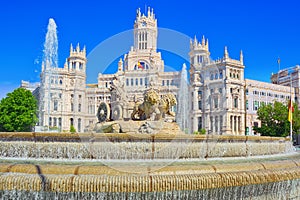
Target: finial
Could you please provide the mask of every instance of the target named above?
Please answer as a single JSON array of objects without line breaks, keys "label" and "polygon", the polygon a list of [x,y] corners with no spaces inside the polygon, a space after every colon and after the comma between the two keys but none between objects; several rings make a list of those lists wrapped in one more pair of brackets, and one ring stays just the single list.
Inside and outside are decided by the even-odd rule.
[{"label": "finial", "polygon": [[122,71],[123,67],[123,62],[121,57],[118,63],[118,71]]},{"label": "finial", "polygon": [[73,47],[71,42],[70,49],[70,53],[74,52],[73,51]]},{"label": "finial", "polygon": [[224,58],[228,58],[229,57],[228,53],[227,46],[225,46],[224,53]]},{"label": "finial", "polygon": [[80,47],[79,42],[76,47],[76,51],[79,52],[80,51]]},{"label": "finial", "polygon": [[194,45],[196,46],[198,42],[195,34],[194,39]]},{"label": "finial", "polygon": [[137,11],[137,17],[139,18],[141,15],[140,8],[138,8]]},{"label": "finial", "polygon": [[151,13],[150,12],[150,7],[148,7],[148,16],[149,18]]},{"label": "finial", "polygon": [[207,38],[206,42],[205,47],[208,52],[209,50],[209,42]]},{"label": "finial", "polygon": [[68,66],[68,62],[67,57],[64,64],[64,68],[67,68]]},{"label": "finial", "polygon": [[202,46],[205,46],[205,38],[203,34],[202,41]]},{"label": "finial", "polygon": [[153,18],[154,14],[154,9],[152,8],[151,15]]},{"label": "finial", "polygon": [[243,51],[241,49],[240,54],[240,61],[243,66]]}]

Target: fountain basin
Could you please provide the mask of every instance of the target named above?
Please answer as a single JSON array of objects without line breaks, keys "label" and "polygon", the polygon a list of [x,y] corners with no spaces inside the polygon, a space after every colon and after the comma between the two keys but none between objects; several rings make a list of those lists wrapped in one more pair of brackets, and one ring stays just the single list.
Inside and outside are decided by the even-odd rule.
[{"label": "fountain basin", "polygon": [[152,135],[138,134],[81,134],[59,133],[55,134],[37,133],[0,133],[0,199],[13,199],[17,198],[32,199],[167,199],[300,199],[300,154],[294,148],[289,140],[282,138],[243,136],[216,136],[173,134],[156,134]]}]

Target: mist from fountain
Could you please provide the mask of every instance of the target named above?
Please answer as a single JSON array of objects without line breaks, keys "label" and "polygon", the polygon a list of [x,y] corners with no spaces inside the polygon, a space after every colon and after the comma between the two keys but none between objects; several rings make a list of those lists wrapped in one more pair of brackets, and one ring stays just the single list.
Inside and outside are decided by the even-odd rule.
[{"label": "mist from fountain", "polygon": [[176,121],[180,127],[182,131],[189,133],[190,129],[189,122],[188,123],[189,104],[189,91],[187,73],[186,64],[184,63],[182,68],[180,81],[180,85],[178,95],[178,110],[176,114]]}]

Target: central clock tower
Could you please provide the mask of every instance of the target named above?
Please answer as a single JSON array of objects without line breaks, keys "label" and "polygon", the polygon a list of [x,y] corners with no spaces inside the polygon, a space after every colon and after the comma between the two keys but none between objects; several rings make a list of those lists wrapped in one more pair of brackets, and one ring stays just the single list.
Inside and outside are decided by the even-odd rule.
[{"label": "central clock tower", "polygon": [[148,51],[153,50],[151,51],[156,51],[157,45],[157,21],[153,12],[153,9],[148,8],[148,14],[146,17],[143,13],[142,15],[140,9],[137,10],[137,14],[136,19],[134,25],[134,49],[142,51]]},{"label": "central clock tower", "polygon": [[153,11],[153,9],[148,8],[147,15],[141,13],[140,9],[137,9],[136,18],[134,24],[134,43],[130,50],[128,54],[125,54],[124,59],[124,71],[141,71],[145,72],[150,73],[150,71],[154,73],[159,72],[164,72],[164,62],[161,57],[161,53],[157,51],[157,37],[158,35],[157,20]]}]

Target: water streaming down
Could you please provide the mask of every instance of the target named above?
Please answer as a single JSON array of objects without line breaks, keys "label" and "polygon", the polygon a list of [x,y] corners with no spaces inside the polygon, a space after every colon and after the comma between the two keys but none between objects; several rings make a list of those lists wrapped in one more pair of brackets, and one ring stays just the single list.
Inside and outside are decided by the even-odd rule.
[{"label": "water streaming down", "polygon": [[178,111],[176,114],[176,121],[179,125],[182,131],[189,133],[190,132],[190,128],[188,120],[189,104],[189,91],[187,73],[186,64],[184,63],[182,68],[180,82],[180,86],[178,94]]}]

